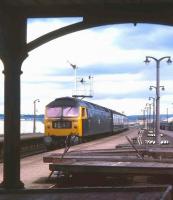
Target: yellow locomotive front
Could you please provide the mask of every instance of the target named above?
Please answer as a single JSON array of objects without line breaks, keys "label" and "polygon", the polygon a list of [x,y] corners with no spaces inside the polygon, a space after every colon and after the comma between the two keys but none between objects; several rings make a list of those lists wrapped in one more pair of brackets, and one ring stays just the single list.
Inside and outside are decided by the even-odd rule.
[{"label": "yellow locomotive front", "polygon": [[46,106],[45,115],[45,135],[44,139],[46,146],[54,146],[60,144],[58,143],[63,143],[63,142],[67,136],[75,136],[82,137],[82,121],[86,116],[86,108],[84,107],[79,106],[75,105],[71,106],[67,105],[63,106]]}]

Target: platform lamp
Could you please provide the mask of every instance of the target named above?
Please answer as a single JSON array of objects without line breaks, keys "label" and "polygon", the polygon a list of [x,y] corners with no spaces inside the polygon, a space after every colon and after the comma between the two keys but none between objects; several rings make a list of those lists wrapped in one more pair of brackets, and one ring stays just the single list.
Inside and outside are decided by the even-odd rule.
[{"label": "platform lamp", "polygon": [[146,109],[143,109],[141,110],[143,115],[142,117],[143,121],[143,127],[145,130],[145,126],[146,116],[145,115]]},{"label": "platform lamp", "polygon": [[156,86],[157,87],[151,86],[150,87],[151,90],[152,88],[153,87],[156,89],[156,143],[160,145],[161,140],[160,133],[160,87],[163,89],[165,88],[162,86],[160,86],[160,66],[160,62],[165,59],[167,59],[167,64],[171,64],[172,63],[171,58],[170,56],[166,56],[159,59],[154,58],[156,57],[146,56],[145,64],[149,64],[150,62],[150,60],[154,60],[156,63]]},{"label": "platform lamp", "polygon": [[151,126],[151,104],[147,103],[146,106],[148,109],[148,130],[150,130]]},{"label": "platform lamp", "polygon": [[145,107],[146,113],[146,129],[149,130],[149,107],[147,102]]},{"label": "platform lamp", "polygon": [[37,133],[36,132],[36,111],[37,113],[36,107],[36,103],[41,101],[39,99],[35,99],[33,102],[34,106],[34,111],[33,124],[33,134]]},{"label": "platform lamp", "polygon": [[149,97],[149,100],[153,100],[153,133],[155,133],[155,98],[153,97]]}]

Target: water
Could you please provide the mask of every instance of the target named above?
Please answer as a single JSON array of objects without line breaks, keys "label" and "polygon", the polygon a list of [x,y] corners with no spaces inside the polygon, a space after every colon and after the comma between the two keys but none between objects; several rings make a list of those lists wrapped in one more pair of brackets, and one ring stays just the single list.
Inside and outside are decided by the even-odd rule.
[{"label": "water", "polygon": [[[33,133],[33,120],[21,120],[21,133]],[[44,133],[44,126],[43,121],[37,120],[36,121],[36,133]],[[0,123],[0,134],[3,134],[4,130],[4,122],[1,118]]]}]

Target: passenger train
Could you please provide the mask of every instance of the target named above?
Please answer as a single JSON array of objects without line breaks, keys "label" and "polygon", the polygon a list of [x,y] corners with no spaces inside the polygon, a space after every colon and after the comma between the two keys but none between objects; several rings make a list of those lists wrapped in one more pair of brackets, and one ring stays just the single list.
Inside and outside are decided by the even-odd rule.
[{"label": "passenger train", "polygon": [[58,98],[51,102],[46,106],[44,123],[45,125],[45,135],[44,140],[47,147],[52,147],[64,142],[67,136],[77,136],[80,140],[88,138],[92,138],[92,137],[107,133],[116,133],[124,130],[128,128],[128,118],[123,114],[119,113],[115,111],[89,102],[75,98],[69,97],[61,97],[63,98]]}]

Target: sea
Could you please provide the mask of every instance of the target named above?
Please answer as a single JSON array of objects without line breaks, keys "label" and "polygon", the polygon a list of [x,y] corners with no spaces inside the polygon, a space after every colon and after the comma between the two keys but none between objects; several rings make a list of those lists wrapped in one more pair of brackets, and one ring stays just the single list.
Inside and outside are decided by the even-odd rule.
[{"label": "sea", "polygon": [[[22,115],[21,118],[21,134],[32,133],[33,133],[33,116],[31,115]],[[44,116],[42,115],[40,115],[36,117],[36,121],[35,123],[36,127],[36,131],[34,132],[39,133],[44,133]],[[0,117],[0,135],[4,134],[4,120],[2,114]]]},{"label": "sea", "polygon": [[[21,115],[21,134],[32,133],[33,133],[33,115]],[[44,133],[44,115],[37,115],[36,118],[36,133]],[[4,134],[4,118],[3,114],[0,114],[0,135]],[[128,116],[129,122],[135,122],[140,119],[143,119],[143,116],[141,115],[135,115],[131,116]],[[161,120],[161,121],[166,119],[167,117],[167,115],[162,115],[160,116]],[[169,119],[171,119],[171,116],[173,120],[173,115],[171,115],[173,114],[169,115]]]}]

